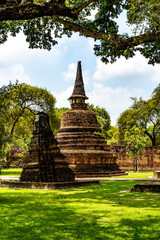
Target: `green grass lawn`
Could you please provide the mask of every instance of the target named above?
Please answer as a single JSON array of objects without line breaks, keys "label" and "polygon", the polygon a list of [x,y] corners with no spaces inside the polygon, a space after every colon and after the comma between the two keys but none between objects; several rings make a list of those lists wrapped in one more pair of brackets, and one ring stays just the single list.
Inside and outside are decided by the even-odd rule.
[{"label": "green grass lawn", "polygon": [[0,176],[20,176],[20,175],[22,171],[22,169],[20,168],[10,168],[8,169],[2,169],[1,172]]},{"label": "green grass lawn", "polygon": [[154,176],[153,172],[140,172],[128,171],[130,172],[127,171],[125,172],[129,174],[125,176],[114,177],[117,178],[153,178]]},{"label": "green grass lawn", "polygon": [[91,186],[59,191],[55,190],[39,190],[17,189],[10,189],[0,188],[0,240],[65,240],[129,240],[156,240],[160,239],[160,194],[140,193],[132,193],[122,191],[130,189],[138,182],[128,182],[103,182],[103,184],[98,186]]}]

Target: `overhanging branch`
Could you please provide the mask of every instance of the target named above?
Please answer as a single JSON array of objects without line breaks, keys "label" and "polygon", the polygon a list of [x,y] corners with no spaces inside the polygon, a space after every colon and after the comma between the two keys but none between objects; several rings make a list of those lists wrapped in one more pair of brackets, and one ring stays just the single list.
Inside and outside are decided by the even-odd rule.
[{"label": "overhanging branch", "polygon": [[71,11],[72,9],[67,7],[63,4],[58,4],[60,3],[55,1],[53,2],[41,4],[35,4],[31,3],[25,4],[21,4],[14,6],[5,6],[7,5],[0,6],[0,21],[15,20],[26,20],[35,18],[40,17],[46,16],[57,15],[71,17],[71,18],[75,16],[73,14]]},{"label": "overhanging branch", "polygon": [[73,9],[72,12],[73,14],[78,15],[80,11],[81,12],[85,7],[89,6],[91,3],[98,1],[96,0],[87,0],[79,6]]},{"label": "overhanging branch", "polygon": [[86,36],[87,37],[91,37],[95,39],[104,39],[103,34],[104,36],[104,33],[92,31],[85,28],[77,24],[64,20],[63,19],[58,17],[58,16],[55,15],[53,16],[52,17],[53,20],[62,24],[69,30],[71,31],[78,32]]},{"label": "overhanging branch", "polygon": [[[81,11],[90,4],[98,0],[85,0],[82,4],[77,7],[70,8],[65,6],[64,0],[51,0],[50,2],[41,4],[34,4],[30,2],[26,4],[22,4],[11,6],[4,5],[0,5],[0,21],[15,20],[25,20],[32,19],[40,17],[48,16],[52,16],[53,20],[62,24],[70,31],[78,32],[84,35],[84,36],[106,41],[110,41],[112,43],[116,45],[117,50],[124,50],[129,47],[137,46],[143,43],[152,42],[160,39],[160,31],[150,32],[140,35],[132,37],[126,38],[122,38],[118,36],[104,33],[105,32],[99,32],[95,30],[90,30],[90,29],[75,23],[74,23],[73,19],[75,19],[79,13]],[[114,4],[123,0],[111,0],[110,2]],[[67,18],[72,19],[71,21],[63,19],[63,17]]]},{"label": "overhanging branch", "polygon": [[123,50],[127,48],[128,47],[137,46],[143,43],[147,42],[151,42],[155,40],[160,40],[160,31],[155,32],[151,32],[143,34],[138,36],[132,37],[125,39],[120,38],[117,36],[100,32],[93,31],[74,23],[63,19],[58,17],[59,16],[52,16],[52,18],[53,20],[62,24],[69,30],[71,31],[78,32],[84,35],[84,36],[93,38],[98,40],[106,40],[111,42],[116,45],[117,49],[119,50]]}]

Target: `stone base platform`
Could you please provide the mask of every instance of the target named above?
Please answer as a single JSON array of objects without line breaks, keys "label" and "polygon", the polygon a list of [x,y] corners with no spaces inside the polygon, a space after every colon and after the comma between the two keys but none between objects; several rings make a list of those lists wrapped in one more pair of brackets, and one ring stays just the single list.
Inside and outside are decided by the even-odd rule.
[{"label": "stone base platform", "polygon": [[155,177],[160,179],[160,169],[159,171],[155,171],[154,173]]},{"label": "stone base platform", "polygon": [[57,189],[58,190],[62,189],[75,188],[83,186],[98,185],[100,184],[99,180],[75,180],[77,181],[69,182],[52,182],[46,183],[48,182],[30,182],[12,181],[0,181],[0,187],[9,188],[14,188],[37,189],[55,190]]},{"label": "stone base platform", "polygon": [[74,172],[77,179],[78,178],[94,178],[105,177],[124,176],[128,175],[128,174],[120,170],[118,171],[100,171],[98,172],[94,171],[86,172],[88,171],[80,172],[81,171],[77,172],[79,171],[75,172],[77,171]]},{"label": "stone base platform", "polygon": [[146,183],[136,184],[132,190],[130,191],[133,192],[144,192],[148,193],[146,192],[155,193],[160,193],[160,181],[156,181],[158,182]]}]

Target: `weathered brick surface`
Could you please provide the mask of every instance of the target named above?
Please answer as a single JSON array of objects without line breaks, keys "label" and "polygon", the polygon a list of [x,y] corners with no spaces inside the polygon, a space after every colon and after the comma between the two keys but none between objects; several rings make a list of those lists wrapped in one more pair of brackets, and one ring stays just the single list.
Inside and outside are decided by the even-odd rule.
[{"label": "weathered brick surface", "polygon": [[110,176],[112,171],[115,174],[119,175],[121,172],[117,163],[116,162],[116,156],[112,153],[111,153],[109,148],[106,143],[105,139],[99,135],[95,135],[94,132],[100,131],[98,126],[96,117],[95,113],[89,110],[85,107],[84,103],[80,103],[76,104],[72,104],[70,110],[65,112],[62,117],[61,126],[56,137],[62,153],[66,158],[66,160],[76,175],[77,177],[106,176]]},{"label": "weathered brick surface", "polygon": [[24,152],[23,151],[20,147],[16,146],[18,147],[14,147],[10,146],[9,149],[9,154],[7,160],[4,164],[3,166],[6,167],[18,168],[22,168],[23,164],[23,158],[18,155]]},{"label": "weathered brick surface", "polygon": [[[73,126],[84,127],[91,127],[95,128],[92,130],[99,130],[97,124],[97,120],[95,115],[92,111],[85,109],[87,110],[81,109],[72,109],[68,111],[63,115],[63,117],[61,123],[61,128],[67,127],[68,128],[70,127],[68,126],[75,127]],[[80,104],[79,105],[80,107]]]},{"label": "weathered brick surface", "polygon": [[[146,147],[143,151],[142,157],[138,160],[138,170],[145,171],[154,171],[158,169],[160,169],[160,147]],[[111,146],[111,150],[117,157],[116,163],[120,166],[120,168],[124,170],[135,170],[135,164],[134,160],[129,157],[127,153],[127,150],[125,146]]]},{"label": "weathered brick surface", "polygon": [[57,147],[57,142],[54,137],[49,125],[49,118],[44,113],[40,113],[40,118],[44,118],[42,123],[39,127],[39,122],[35,123],[35,129],[33,132],[31,147],[29,151],[29,153],[25,160],[26,164],[23,169],[20,179],[21,181],[38,182],[67,182],[74,181],[75,177],[73,172],[70,167],[69,169],[68,163],[65,161],[65,157],[61,154],[58,145]]}]

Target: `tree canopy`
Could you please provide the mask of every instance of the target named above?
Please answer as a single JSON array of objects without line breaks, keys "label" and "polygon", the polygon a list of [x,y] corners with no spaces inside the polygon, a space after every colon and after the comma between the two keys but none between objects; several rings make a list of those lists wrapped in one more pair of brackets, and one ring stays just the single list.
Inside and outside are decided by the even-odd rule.
[{"label": "tree canopy", "polygon": [[133,102],[133,105],[128,109],[121,113],[120,117],[119,117],[117,122],[119,129],[120,136],[120,140],[124,140],[124,138],[126,131],[130,130],[135,126],[140,128],[143,129],[143,133],[148,136],[152,144],[153,147],[157,144],[157,140],[160,136],[160,83],[155,90],[153,92],[152,97],[148,100],[143,100],[141,97],[138,101],[137,98],[132,98]]},{"label": "tree canopy", "polygon": [[61,108],[55,108],[54,112],[55,114],[55,121],[53,121],[53,122],[54,127],[53,125],[54,132],[53,130],[54,134],[55,135],[56,135],[60,127],[62,117],[64,112],[68,110],[69,110],[69,108],[63,107]]},{"label": "tree canopy", "polygon": [[55,98],[47,90],[40,88],[31,86],[23,83],[21,84],[17,82],[14,84],[10,83],[9,85],[0,88],[0,150],[4,149],[6,145],[22,146],[20,147],[26,146],[31,138],[33,129],[34,116],[37,112],[42,111],[46,112],[50,117],[53,124],[55,118],[54,114],[54,110]]},{"label": "tree canopy", "polygon": [[147,141],[145,137],[144,139],[143,133],[143,129],[138,128],[138,127],[135,126],[128,131],[126,131],[125,136],[125,140],[127,144],[127,150],[128,154],[133,160],[135,168],[135,171],[138,171],[138,159],[140,162],[140,159],[142,155],[144,147],[148,146],[147,145]]},{"label": "tree canopy", "polygon": [[106,139],[108,139],[108,130],[109,130],[111,126],[110,127],[111,122],[109,113],[103,108],[101,108],[98,106],[95,107],[93,104],[88,104],[88,109],[94,112],[95,112],[98,124],[99,127],[101,131],[100,134],[101,135]]},{"label": "tree canopy", "polygon": [[[95,39],[94,51],[97,56],[101,56],[102,61],[106,63],[116,61],[120,56],[124,56],[126,59],[135,55],[136,51],[139,51],[148,59],[150,64],[160,63],[160,4],[159,0],[87,0],[0,0],[0,43],[4,43],[7,39],[9,33],[14,36],[21,31],[26,35],[26,40],[29,44],[29,48],[42,48],[50,50],[53,45],[57,44],[57,38],[61,38],[65,34],[70,38],[73,32],[77,32],[81,35]],[[133,30],[131,36],[127,33],[120,33],[117,21],[118,18],[123,11],[125,11],[127,16],[127,23],[123,23],[130,26]]]}]

